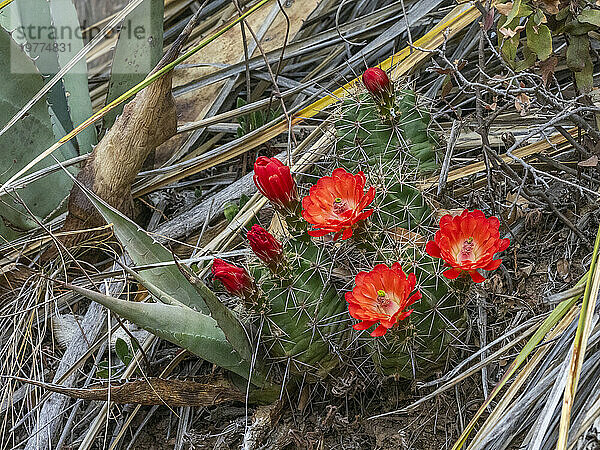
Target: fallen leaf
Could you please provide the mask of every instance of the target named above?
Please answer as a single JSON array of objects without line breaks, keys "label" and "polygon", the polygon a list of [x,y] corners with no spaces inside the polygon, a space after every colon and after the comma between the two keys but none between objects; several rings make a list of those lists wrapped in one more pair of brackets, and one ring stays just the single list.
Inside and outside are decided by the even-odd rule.
[{"label": "fallen leaf", "polygon": [[591,157],[583,161],[578,162],[578,166],[581,167],[594,167],[598,166],[599,159],[597,155],[592,155]]},{"label": "fallen leaf", "polygon": [[435,214],[438,221],[444,216],[446,215],[457,216],[461,214],[464,210],[465,209],[460,209],[454,208],[456,209],[449,209],[451,210],[443,209],[439,209],[435,211]]},{"label": "fallen leaf", "polygon": [[501,14],[505,16],[508,16],[513,7],[513,2],[505,2],[507,3],[496,4],[495,7],[497,11]]},{"label": "fallen leaf", "polygon": [[527,94],[523,93],[520,93],[516,96],[515,101],[515,106],[516,110],[520,113],[521,116],[526,116],[531,103],[530,98]]},{"label": "fallen leaf", "polygon": [[540,63],[540,68],[543,82],[543,86],[546,86],[550,78],[554,73],[557,67],[558,59],[556,56],[552,56],[547,59],[541,62]]},{"label": "fallen leaf", "polygon": [[559,6],[560,0],[540,0],[541,7],[545,11],[550,14],[557,14],[559,11]]},{"label": "fallen leaf", "polygon": [[419,234],[415,232],[410,231],[400,227],[396,227],[387,231],[388,235],[389,235],[397,242],[403,245],[420,246],[425,246],[427,243],[427,239]]},{"label": "fallen leaf", "polygon": [[556,266],[557,273],[565,280],[568,278],[570,271],[570,266],[569,262],[565,259],[561,259],[557,261]]},{"label": "fallen leaf", "polygon": [[522,25],[513,29],[507,28],[500,28],[499,31],[505,38],[509,39],[520,33],[520,31],[524,30],[526,27]]}]

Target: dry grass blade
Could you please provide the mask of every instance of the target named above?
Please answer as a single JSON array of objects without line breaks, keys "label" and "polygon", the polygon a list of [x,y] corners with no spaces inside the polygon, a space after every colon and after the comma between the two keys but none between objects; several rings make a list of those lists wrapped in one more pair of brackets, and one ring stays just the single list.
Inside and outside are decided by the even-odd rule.
[{"label": "dry grass blade", "polygon": [[0,10],[7,6],[15,0],[5,0],[1,2],[0,3]]},{"label": "dry grass blade", "polygon": [[592,320],[597,300],[598,293],[600,290],[600,266],[598,266],[598,255],[600,248],[600,228],[599,228],[595,243],[593,256],[590,271],[591,276],[589,277],[583,299],[581,312],[577,330],[573,344],[572,354],[564,393],[557,446],[557,450],[566,450],[567,446],[571,412],[573,405],[579,379],[592,326]]},{"label": "dry grass blade", "polygon": [[[510,378],[525,361],[538,345],[548,334],[553,327],[567,315],[579,297],[579,294],[560,303],[540,326],[536,332],[521,351],[517,357],[511,364],[501,379],[490,393],[488,397],[478,410],[467,426],[463,431],[457,442],[453,445],[452,450],[460,450],[466,442],[471,432],[474,428],[479,418],[506,384]],[[578,283],[581,284],[587,280],[587,275]]]}]

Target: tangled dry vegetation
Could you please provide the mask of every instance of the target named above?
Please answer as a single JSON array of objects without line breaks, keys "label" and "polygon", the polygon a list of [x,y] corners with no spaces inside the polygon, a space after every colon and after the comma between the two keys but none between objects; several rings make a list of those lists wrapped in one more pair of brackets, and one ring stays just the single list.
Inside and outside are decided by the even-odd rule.
[{"label": "tangled dry vegetation", "polygon": [[[142,1],[133,1],[98,23],[98,30],[127,18],[154,17],[153,31],[162,45],[152,50],[152,76],[122,77],[114,67],[142,50],[113,32],[84,48],[89,74],[65,102],[68,119],[54,136],[51,127],[35,136],[38,146],[0,158],[0,265],[0,449],[324,448],[477,449],[600,449],[600,329],[596,305],[600,279],[597,257],[600,127],[597,87],[599,3],[575,0],[516,0],[512,2],[433,0],[270,0]],[[252,174],[257,156],[276,157],[290,164],[301,197],[335,166],[367,170],[374,161],[350,151],[341,129],[359,130],[366,125],[347,111],[367,98],[359,76],[379,63],[400,92],[415,91],[418,120],[426,124],[425,138],[436,143],[431,174],[402,161],[400,166],[427,212],[423,228],[395,227],[392,240],[398,248],[423,246],[432,236],[442,215],[477,209],[500,220],[500,237],[511,240],[501,266],[480,283],[467,283],[456,289],[460,332],[425,374],[413,365],[409,374],[382,370],[372,347],[375,338],[353,330],[346,306],[326,325],[341,329],[322,339],[336,360],[335,369],[312,371],[327,359],[277,358],[278,340],[266,341],[276,361],[263,380],[258,362],[264,326],[242,328],[254,318],[209,275],[211,261],[218,257],[242,264],[250,257],[245,232],[258,223],[278,237],[293,234],[294,221],[287,223],[256,189]],[[0,148],[22,148],[23,120],[41,117],[47,101],[58,112],[55,87],[71,81],[58,71],[40,95],[41,109],[25,104],[42,89],[42,82],[0,98],[13,106],[1,115]],[[355,276],[381,255],[368,249],[325,243],[316,256],[303,248],[305,258],[326,269],[320,285],[351,291]],[[213,350],[208,339],[185,343],[179,325],[199,314],[212,315],[243,362],[228,367],[230,353]],[[131,305],[144,305],[149,298],[157,298],[173,329],[127,320]],[[193,312],[186,301],[188,278],[204,300]],[[401,129],[399,143],[383,145],[387,151],[412,151]],[[2,30],[0,57],[15,49],[8,33]],[[7,27],[2,15],[26,0],[0,3],[0,26]],[[330,337],[349,332],[354,334],[337,349]],[[170,276],[178,280],[172,293],[161,290]],[[42,165],[25,166],[47,148]],[[284,325],[271,317],[268,337]],[[123,302],[117,311],[108,296]],[[314,290],[312,277],[301,281]]]}]

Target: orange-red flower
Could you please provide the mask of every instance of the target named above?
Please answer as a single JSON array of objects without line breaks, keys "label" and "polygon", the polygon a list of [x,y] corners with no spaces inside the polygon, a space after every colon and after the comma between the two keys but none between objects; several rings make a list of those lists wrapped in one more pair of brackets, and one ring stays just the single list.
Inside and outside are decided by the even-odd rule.
[{"label": "orange-red flower", "polygon": [[245,269],[226,262],[221,259],[215,258],[211,270],[214,277],[222,283],[228,292],[241,298],[249,298],[255,291],[253,280]]},{"label": "orange-red flower", "polygon": [[506,249],[509,245],[509,239],[500,239],[499,230],[499,219],[493,216],[486,218],[483,212],[479,210],[472,211],[464,210],[460,216],[445,215],[440,219],[440,230],[436,232],[435,239],[427,243],[426,251],[430,256],[443,259],[449,268],[442,274],[449,279],[454,279],[467,272],[475,283],[483,282],[485,279],[476,269],[483,269],[489,271],[497,269],[501,263],[500,259],[494,260],[494,255]]},{"label": "orange-red flower", "polygon": [[372,332],[370,336],[381,336],[400,321],[408,317],[413,310],[406,309],[423,296],[420,292],[413,292],[417,281],[414,272],[407,276],[397,262],[390,267],[384,264],[378,264],[369,272],[360,272],[356,277],[354,290],[346,293],[345,298],[349,305],[349,312],[352,317],[361,321],[352,327],[357,330],[365,330],[379,322],[379,326]]},{"label": "orange-red flower", "polygon": [[291,175],[290,168],[276,158],[269,158],[261,155],[256,161],[254,165],[254,181],[259,191],[277,208],[292,212],[297,204],[297,194],[296,185]]},{"label": "orange-red flower", "polygon": [[309,195],[303,198],[302,203],[303,208],[302,217],[308,222],[313,225],[314,229],[308,231],[309,235],[316,237],[322,236],[331,232],[335,233],[334,238],[349,239],[353,233],[353,226],[358,222],[369,217],[373,213],[373,209],[363,210],[373,201],[375,194],[375,188],[371,186],[365,194],[364,190],[366,179],[362,171],[354,175],[341,168],[336,168],[331,175],[320,178],[315,185],[310,188]]}]

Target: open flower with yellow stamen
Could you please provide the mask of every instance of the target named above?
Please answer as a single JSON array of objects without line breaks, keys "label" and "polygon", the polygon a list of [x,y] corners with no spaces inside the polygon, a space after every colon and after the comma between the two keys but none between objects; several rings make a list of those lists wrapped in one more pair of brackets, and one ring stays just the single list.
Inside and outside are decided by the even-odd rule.
[{"label": "open flower with yellow stamen", "polygon": [[320,178],[315,185],[310,188],[309,195],[303,198],[302,203],[303,208],[302,217],[308,222],[313,225],[314,229],[308,231],[309,236],[318,237],[333,232],[335,240],[341,236],[342,240],[350,238],[353,233],[353,227],[359,222],[367,218],[373,213],[373,209],[363,210],[373,201],[375,194],[375,188],[371,186],[365,194],[364,189],[366,181],[363,171],[354,175],[341,168],[336,168],[331,175]]},{"label": "open flower with yellow stamen", "polygon": [[400,321],[408,317],[413,310],[406,309],[423,296],[420,292],[414,292],[416,284],[416,276],[412,273],[407,276],[403,271],[400,264],[396,262],[390,267],[384,264],[378,264],[369,272],[361,272],[356,276],[354,290],[345,294],[345,298],[349,305],[349,312],[352,317],[361,321],[352,327],[357,330],[365,330],[379,322],[379,326],[372,332],[370,336],[381,336]]},{"label": "open flower with yellow stamen", "polygon": [[483,269],[489,271],[497,269],[502,261],[493,259],[495,254],[505,250],[509,245],[509,239],[500,239],[499,230],[499,219],[493,216],[486,218],[483,212],[479,210],[470,211],[464,210],[460,216],[444,215],[440,221],[440,229],[436,234],[434,240],[427,243],[426,251],[430,256],[443,259],[449,268],[442,274],[449,279],[455,279],[464,273],[468,273],[473,281],[477,283],[486,280],[476,269]]}]

